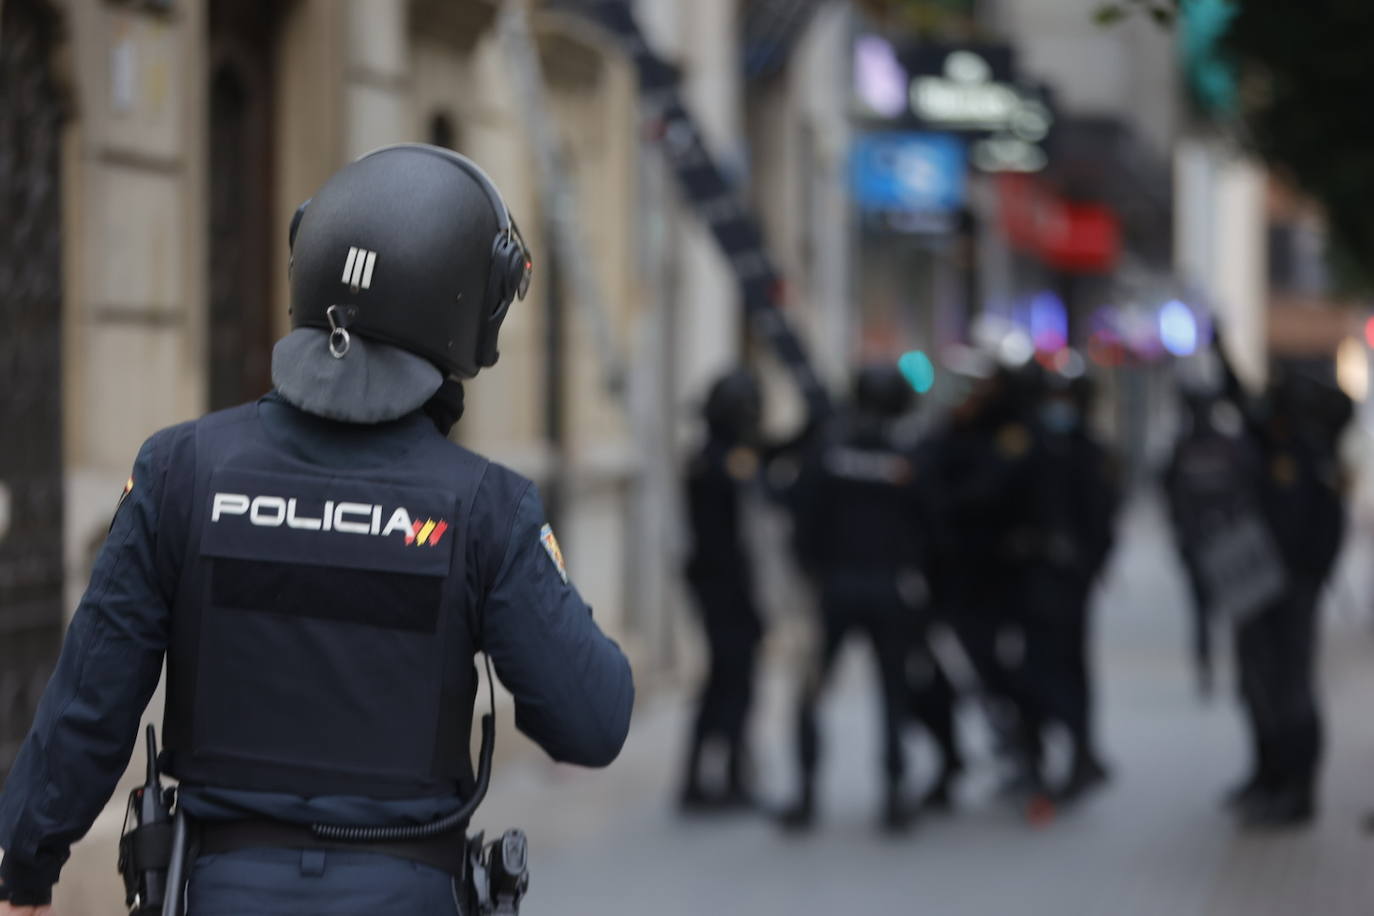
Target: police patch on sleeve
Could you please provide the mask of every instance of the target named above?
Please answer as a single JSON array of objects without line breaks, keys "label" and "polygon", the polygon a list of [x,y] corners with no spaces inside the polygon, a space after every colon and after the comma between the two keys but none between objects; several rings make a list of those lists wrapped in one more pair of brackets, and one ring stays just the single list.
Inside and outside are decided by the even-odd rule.
[{"label": "police patch on sleeve", "polygon": [[545,523],[540,530],[540,541],[545,551],[552,561],[560,577],[565,584],[569,581],[565,563],[561,549],[550,525]]},{"label": "police patch on sleeve", "polygon": [[132,492],[135,483],[134,478],[131,474],[127,479],[122,491],[119,497],[111,519],[110,528],[112,530],[115,519],[123,506]]}]

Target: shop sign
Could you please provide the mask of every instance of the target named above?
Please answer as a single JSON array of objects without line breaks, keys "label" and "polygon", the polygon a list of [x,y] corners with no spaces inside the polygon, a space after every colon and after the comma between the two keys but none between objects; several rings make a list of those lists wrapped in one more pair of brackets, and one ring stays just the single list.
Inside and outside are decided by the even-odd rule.
[{"label": "shop sign", "polygon": [[856,206],[865,213],[939,213],[952,211],[962,206],[965,200],[966,168],[963,142],[949,135],[919,132],[883,132],[858,135],[851,153],[851,189]]},{"label": "shop sign", "polygon": [[950,46],[927,44],[899,49],[885,38],[870,34],[858,36],[854,48],[854,93],[859,119],[911,124],[931,131],[969,135],[968,158],[972,167],[982,172],[1037,172],[1045,168],[1049,159],[1044,147],[1055,121],[1047,95],[1040,88],[1015,81],[1012,50],[1006,45]]},{"label": "shop sign", "polygon": [[1051,268],[1072,273],[1106,273],[1113,269],[1120,254],[1120,222],[1114,211],[1102,203],[1068,201],[1038,179],[1029,176],[1008,174],[997,177],[1002,230],[1014,247],[1037,256]]}]

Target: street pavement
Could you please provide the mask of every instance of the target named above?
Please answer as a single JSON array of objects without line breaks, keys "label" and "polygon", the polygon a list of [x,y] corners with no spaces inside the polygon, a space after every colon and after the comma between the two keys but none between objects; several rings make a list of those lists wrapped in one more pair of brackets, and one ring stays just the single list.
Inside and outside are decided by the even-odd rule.
[{"label": "street pavement", "polygon": [[[1374,721],[1366,698],[1374,697],[1374,626],[1357,607],[1362,564],[1350,564],[1330,608],[1324,679],[1329,731],[1321,820],[1310,830],[1272,835],[1242,834],[1219,808],[1219,798],[1245,769],[1244,739],[1225,669],[1216,699],[1199,701],[1187,662],[1182,584],[1155,503],[1134,505],[1098,600],[1099,722],[1115,778],[1109,788],[1045,826],[1031,827],[1014,807],[1000,799],[977,717],[968,713],[960,724],[978,756],[954,815],[926,817],[908,837],[888,840],[877,831],[879,737],[874,674],[862,646],[851,649],[823,712],[826,746],[820,822],[813,836],[787,837],[762,815],[683,819],[672,805],[691,697],[663,692],[641,703],[626,752],[608,771],[586,772],[525,758],[498,772],[477,826],[522,826],[530,835],[532,875],[527,914],[750,914],[909,913],[936,916],[1094,916],[1245,916],[1374,914],[1374,840],[1360,832],[1366,806],[1374,807]],[[790,755],[792,685],[782,661],[775,660],[763,681],[756,726],[760,783],[768,803],[780,804],[794,783]],[[911,744],[918,770],[931,768],[930,754],[915,735]]]}]

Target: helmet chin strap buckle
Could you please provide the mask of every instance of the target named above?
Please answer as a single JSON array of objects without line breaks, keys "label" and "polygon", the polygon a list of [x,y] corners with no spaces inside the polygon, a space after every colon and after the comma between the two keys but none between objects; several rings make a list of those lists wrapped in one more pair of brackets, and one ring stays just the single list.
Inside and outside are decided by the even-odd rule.
[{"label": "helmet chin strap buckle", "polygon": [[342,310],[336,305],[332,305],[325,311],[330,324],[329,347],[331,355],[336,359],[342,359],[349,351],[351,344],[351,338],[344,324]]}]

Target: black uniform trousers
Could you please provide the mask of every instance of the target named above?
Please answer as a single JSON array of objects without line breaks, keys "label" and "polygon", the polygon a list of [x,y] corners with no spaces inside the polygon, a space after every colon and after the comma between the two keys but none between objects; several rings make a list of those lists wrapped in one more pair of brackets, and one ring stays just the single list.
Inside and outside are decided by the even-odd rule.
[{"label": "black uniform trousers", "polygon": [[752,704],[757,651],[762,635],[762,624],[747,581],[742,576],[690,576],[689,582],[699,605],[709,651],[709,666],[702,690],[688,754],[687,771],[688,786],[699,788],[700,764],[706,742],[719,739],[727,748],[730,791],[744,791],[748,768],[747,727],[748,714]]},{"label": "black uniform trousers", "polygon": [[[1024,636],[1023,615],[1011,609],[1020,607],[1022,596],[1007,585],[1012,582],[1019,582],[1021,577],[1005,566],[989,569],[981,582],[968,577],[954,593],[946,616],[978,680],[981,694],[991,716],[991,724],[1004,743],[1018,740],[1006,730],[1018,728],[1029,714],[1029,698],[1023,676],[1024,664],[1010,664],[1001,652],[1004,634],[1014,631]],[[1018,722],[1007,722],[1008,714]]]},{"label": "black uniform trousers", "polygon": [[[1029,574],[1025,635],[1026,651],[1022,692],[1026,695],[1031,727],[1039,728],[1051,722],[1063,725],[1074,745],[1074,753],[1081,758],[1095,757],[1092,715],[1092,688],[1089,657],[1089,588],[1082,578],[1064,570],[1042,567]],[[1032,748],[1039,748],[1038,735],[1030,739]]]},{"label": "black uniform trousers", "polygon": [[[989,719],[1001,752],[1023,769],[1025,777],[1038,778],[1043,750],[1043,727],[1051,721],[1061,722],[1084,751],[1091,747],[1091,700],[1087,653],[1088,628],[1086,592],[1049,569],[1021,569],[1008,564],[988,573],[984,581],[966,581],[950,623],[977,677]],[[1017,658],[1005,655],[1006,637],[1017,637],[1022,648]]]},{"label": "black uniform trousers", "polygon": [[1256,777],[1262,789],[1312,791],[1322,747],[1323,731],[1317,696],[1316,663],[1320,582],[1312,577],[1295,577],[1283,597],[1237,627],[1236,647],[1240,692],[1255,749]]},{"label": "black uniform trousers", "polygon": [[1182,556],[1191,600],[1192,623],[1191,646],[1195,669],[1199,683],[1205,690],[1210,689],[1214,667],[1212,639],[1212,616],[1209,610],[1204,577],[1199,561],[1188,552]]},{"label": "black uniform trousers", "polygon": [[889,787],[898,786],[905,774],[905,757],[902,741],[903,722],[908,708],[909,693],[906,666],[914,630],[914,612],[898,594],[895,571],[874,574],[861,573],[830,575],[822,585],[822,625],[821,642],[814,666],[804,680],[798,714],[798,752],[804,792],[810,792],[821,754],[817,707],[842,646],[850,635],[858,632],[871,644],[877,662],[883,726],[883,768]]},{"label": "black uniform trousers", "polygon": [[910,716],[925,728],[940,749],[943,758],[941,766],[945,774],[962,769],[964,764],[958,742],[955,720],[955,709],[958,699],[957,690],[940,664],[930,644],[928,627],[921,627],[908,644],[907,659],[905,668]]}]

